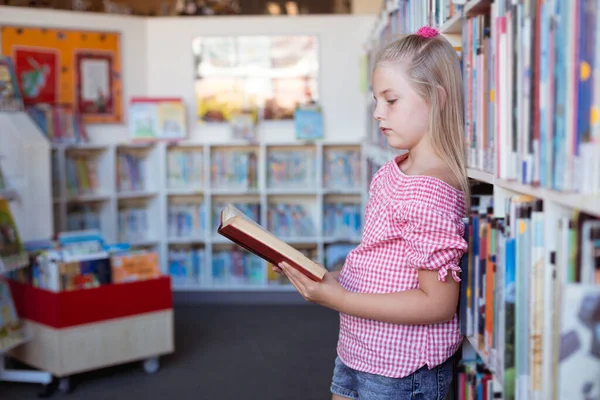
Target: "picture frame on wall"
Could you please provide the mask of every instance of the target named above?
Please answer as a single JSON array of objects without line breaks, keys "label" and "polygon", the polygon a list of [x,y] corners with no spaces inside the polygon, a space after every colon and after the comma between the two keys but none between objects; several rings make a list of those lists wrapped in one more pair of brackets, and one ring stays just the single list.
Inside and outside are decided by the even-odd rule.
[{"label": "picture frame on wall", "polygon": [[113,115],[115,111],[115,102],[112,83],[113,58],[111,54],[107,53],[83,52],[77,52],[75,56],[75,63],[77,68],[75,102],[77,110],[84,115],[107,116]]},{"label": "picture frame on wall", "polygon": [[117,124],[123,122],[121,56],[121,36],[120,32],[66,29],[12,25],[2,25],[0,29],[2,55],[10,57],[14,60],[17,80],[23,91],[23,99],[26,106],[41,104],[53,105],[58,104],[71,107],[80,114],[84,124]]},{"label": "picture frame on wall", "polygon": [[158,141],[162,140],[171,141],[176,141],[188,138],[184,101],[180,98],[161,98],[137,97],[131,99],[129,107],[129,129],[131,139],[135,141]]}]

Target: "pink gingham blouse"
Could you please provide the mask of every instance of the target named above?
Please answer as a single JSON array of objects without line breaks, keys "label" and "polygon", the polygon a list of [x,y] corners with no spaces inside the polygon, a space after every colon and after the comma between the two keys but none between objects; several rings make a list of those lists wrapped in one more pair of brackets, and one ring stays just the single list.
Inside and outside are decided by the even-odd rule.
[{"label": "pink gingham blouse", "polygon": [[[404,156],[400,156],[384,165],[374,176],[369,191],[370,198],[365,211],[365,221],[362,241],[347,257],[339,279],[342,286],[351,292],[374,293],[395,292],[418,288],[418,269],[438,270],[438,279],[445,280],[449,275],[459,282],[459,262],[468,245],[463,238],[464,224],[462,220],[465,205],[463,192],[436,178],[424,176],[412,176],[404,174],[397,164]],[[344,364],[356,370],[395,378],[406,377],[426,364],[431,368],[444,362],[457,351],[462,341],[457,314],[449,322],[431,325],[400,325],[359,318],[341,313],[340,318],[340,331],[338,345],[338,355]]]}]

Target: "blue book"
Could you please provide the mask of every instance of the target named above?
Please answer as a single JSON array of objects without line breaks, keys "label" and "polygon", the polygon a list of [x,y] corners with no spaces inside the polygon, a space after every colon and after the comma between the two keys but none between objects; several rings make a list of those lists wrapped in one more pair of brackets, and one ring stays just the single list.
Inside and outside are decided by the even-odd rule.
[{"label": "blue book", "polygon": [[294,117],[296,136],[297,140],[306,140],[323,139],[323,116],[320,108],[299,108],[294,112]]}]

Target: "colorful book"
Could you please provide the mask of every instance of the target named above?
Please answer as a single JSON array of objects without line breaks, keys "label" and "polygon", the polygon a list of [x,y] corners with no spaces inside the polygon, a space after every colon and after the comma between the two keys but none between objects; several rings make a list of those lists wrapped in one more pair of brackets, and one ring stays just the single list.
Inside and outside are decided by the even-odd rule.
[{"label": "colorful book", "polygon": [[218,233],[270,263],[277,266],[283,260],[310,278],[316,281],[321,281],[327,271],[324,267],[311,260],[299,251],[276,237],[269,232],[232,205],[228,205],[221,213],[220,218],[220,224],[217,230]]}]

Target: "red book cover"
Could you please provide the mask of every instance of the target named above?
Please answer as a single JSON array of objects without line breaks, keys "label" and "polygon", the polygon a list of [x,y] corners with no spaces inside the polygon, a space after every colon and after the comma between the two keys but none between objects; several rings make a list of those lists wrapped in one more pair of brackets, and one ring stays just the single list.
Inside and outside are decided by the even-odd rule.
[{"label": "red book cover", "polygon": [[279,263],[284,261],[304,274],[313,280],[318,281],[322,281],[322,276],[318,276],[313,274],[298,263],[282,254],[268,245],[253,237],[248,235],[231,225],[223,227],[224,226],[219,226],[218,233],[235,243],[261,258],[269,262],[274,265],[278,265]]}]

